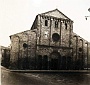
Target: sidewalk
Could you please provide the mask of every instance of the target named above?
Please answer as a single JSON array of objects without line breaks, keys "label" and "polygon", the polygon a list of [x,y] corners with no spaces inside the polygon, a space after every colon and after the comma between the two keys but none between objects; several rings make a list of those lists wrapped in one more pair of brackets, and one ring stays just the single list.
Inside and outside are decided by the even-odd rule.
[{"label": "sidewalk", "polygon": [[13,72],[26,73],[90,73],[90,70],[11,70],[9,71]]},{"label": "sidewalk", "polygon": [[1,67],[1,68],[6,70],[9,71],[13,72],[26,73],[90,73],[90,69],[86,70],[11,70],[6,68],[2,66]]}]

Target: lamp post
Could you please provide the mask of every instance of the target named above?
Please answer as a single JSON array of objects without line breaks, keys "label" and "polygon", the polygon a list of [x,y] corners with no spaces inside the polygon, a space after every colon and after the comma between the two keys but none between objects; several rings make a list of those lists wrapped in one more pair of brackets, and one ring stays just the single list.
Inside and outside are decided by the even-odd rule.
[{"label": "lamp post", "polygon": [[18,37],[19,41],[18,42],[18,70],[19,68],[19,58],[20,54],[19,56],[20,50],[20,37],[17,35],[14,36]]},{"label": "lamp post", "polygon": [[[86,21],[88,17],[90,17],[90,16],[86,16],[85,17]],[[90,8],[88,8],[89,13],[90,12]]]},{"label": "lamp post", "polygon": [[85,17],[86,21],[88,17],[90,17],[90,16],[86,16]]},{"label": "lamp post", "polygon": [[84,43],[87,44],[87,71],[88,69],[88,42]]}]

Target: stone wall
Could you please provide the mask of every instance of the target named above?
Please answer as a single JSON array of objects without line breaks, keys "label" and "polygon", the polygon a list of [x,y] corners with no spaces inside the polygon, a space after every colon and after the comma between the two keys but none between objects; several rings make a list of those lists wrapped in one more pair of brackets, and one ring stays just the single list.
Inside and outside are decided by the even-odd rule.
[{"label": "stone wall", "polygon": [[[57,11],[52,13],[41,14],[37,15],[33,24],[31,28],[31,30],[29,30],[19,33],[15,34],[10,36],[11,42],[11,55],[10,59],[12,67],[15,67],[12,69],[39,69],[36,67],[39,67],[38,62],[39,62],[38,57],[41,59],[43,59],[43,55],[44,57],[48,56],[48,61],[50,61],[51,55],[54,52],[59,53],[61,57],[62,61],[60,62],[63,62],[63,58],[68,60],[68,58],[71,58],[72,61],[71,64],[74,64],[73,66],[75,66],[76,63],[77,66],[81,65],[80,67],[81,70],[84,63],[84,67],[87,67],[87,55],[88,57],[88,64],[90,64],[90,42],[89,44],[85,44],[87,41],[82,38],[73,32],[73,21],[71,20],[67,17],[62,14],[63,13],[59,14],[61,13]],[[59,23],[58,24],[58,27],[55,27],[55,22]],[[47,26],[45,26],[45,22],[47,19]],[[59,37],[57,38],[55,37],[53,38],[54,33],[55,34],[56,34],[55,36]],[[42,61],[45,62],[43,60],[40,61],[40,64],[43,63],[41,61]],[[79,67],[75,67],[73,68],[79,69]],[[87,51],[87,46],[88,48],[88,54]],[[64,61],[67,63],[68,63],[68,61]],[[69,66],[70,64],[70,63],[68,64]],[[62,66],[64,65],[63,63]],[[55,16],[57,17],[54,17]]]},{"label": "stone wall", "polygon": [[[15,65],[14,66],[13,70],[15,68],[15,69],[19,67],[15,67],[18,66],[17,64],[20,63],[21,64],[23,61],[23,59],[28,58],[28,60],[35,60],[35,54],[36,46],[35,48],[36,44],[35,41],[36,43],[36,33],[32,31],[28,30],[29,31],[23,31],[25,32],[18,33],[14,35],[12,35],[10,36],[11,40],[11,58],[10,56],[11,65]],[[21,67],[20,68],[22,68],[22,64],[21,66],[20,64]]]},{"label": "stone wall", "polygon": [[1,52],[0,51],[1,57],[1,65],[7,68],[9,68],[10,64],[10,48],[8,47],[0,46],[0,50]]},{"label": "stone wall", "polygon": [[[39,15],[38,18],[38,23],[37,27],[38,25],[39,34],[40,38],[39,38],[41,46],[42,45],[49,45],[53,46],[51,45],[56,46],[54,45],[59,46],[69,47],[70,45],[71,37],[73,29],[72,26],[73,26],[73,22],[68,20],[68,19],[65,20],[64,18],[63,20],[58,18],[46,16],[44,15]],[[60,36],[60,38],[58,42],[54,42],[52,38],[52,36],[55,32],[56,33]],[[59,22],[58,23],[58,28],[55,28],[55,21]],[[45,20],[49,21],[48,22],[48,26],[45,26]],[[67,24],[67,27],[65,27],[65,24]]]},{"label": "stone wall", "polygon": [[[74,32],[72,36],[72,40],[73,54],[73,58],[75,62],[79,61],[79,60],[83,61],[84,67],[86,68],[87,67],[87,63],[90,64],[90,50],[89,52],[90,48],[89,45],[90,43],[75,33]],[[88,47],[88,49],[86,48]],[[87,58],[88,56],[88,60]],[[88,46],[87,45],[88,43]],[[88,52],[88,53],[87,54],[87,52]]]}]

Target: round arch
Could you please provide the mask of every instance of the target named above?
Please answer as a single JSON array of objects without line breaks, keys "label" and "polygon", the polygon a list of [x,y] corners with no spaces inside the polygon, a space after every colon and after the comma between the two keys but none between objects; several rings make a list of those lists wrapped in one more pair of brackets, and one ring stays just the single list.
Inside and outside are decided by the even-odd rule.
[{"label": "round arch", "polygon": [[50,58],[53,59],[57,59],[62,56],[60,54],[58,51],[54,51],[50,54]]},{"label": "round arch", "polygon": [[56,70],[60,69],[61,60],[61,56],[59,52],[57,51],[53,51],[50,55],[50,69],[52,70]]}]

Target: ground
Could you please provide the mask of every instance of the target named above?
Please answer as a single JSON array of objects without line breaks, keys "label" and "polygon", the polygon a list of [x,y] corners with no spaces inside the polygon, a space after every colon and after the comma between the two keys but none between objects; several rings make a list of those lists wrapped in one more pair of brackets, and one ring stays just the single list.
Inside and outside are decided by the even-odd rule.
[{"label": "ground", "polygon": [[85,74],[79,73],[23,73],[11,72],[5,68],[3,67],[1,67],[1,85],[90,85],[90,74],[88,73],[83,73]]}]

